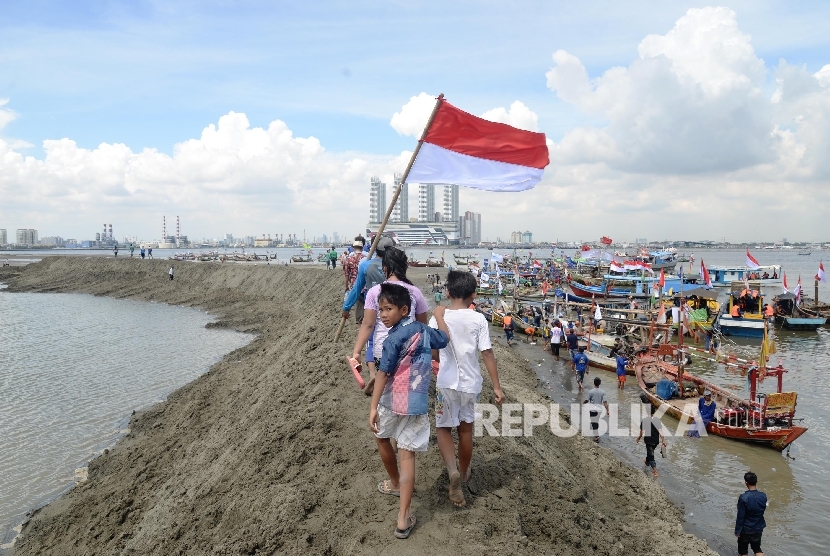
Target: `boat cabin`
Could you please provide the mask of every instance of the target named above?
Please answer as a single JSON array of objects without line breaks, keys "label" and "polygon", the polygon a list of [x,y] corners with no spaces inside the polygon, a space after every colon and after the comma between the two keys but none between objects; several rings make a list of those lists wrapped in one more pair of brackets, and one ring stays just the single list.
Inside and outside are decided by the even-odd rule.
[{"label": "boat cabin", "polygon": [[759,281],[766,283],[776,281],[780,281],[782,277],[782,265],[768,265],[762,266],[755,270],[745,266],[713,266],[708,268],[710,277],[714,286],[728,286],[735,281],[742,281],[745,279]]}]

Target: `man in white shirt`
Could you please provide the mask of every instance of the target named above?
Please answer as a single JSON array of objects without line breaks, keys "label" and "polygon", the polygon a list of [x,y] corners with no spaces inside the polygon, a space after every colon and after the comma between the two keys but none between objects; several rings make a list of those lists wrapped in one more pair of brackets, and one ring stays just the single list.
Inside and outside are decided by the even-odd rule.
[{"label": "man in white shirt", "polygon": [[[492,349],[487,321],[482,314],[469,308],[474,299],[477,285],[475,277],[469,272],[449,271],[445,284],[450,302],[449,307],[439,306],[434,310],[434,315],[442,315],[449,330],[449,345],[439,351],[440,363],[436,386],[437,396],[435,407],[438,444],[449,475],[449,498],[457,508],[467,505],[460,483],[470,478],[473,441],[473,425],[475,421],[475,405],[481,392],[483,383],[478,357],[480,352],[493,385],[496,404],[501,404],[504,399],[499,380],[496,362]],[[451,433],[453,427],[457,429],[459,441],[458,452],[458,464],[456,465],[455,445]],[[434,317],[429,325],[437,327]]]}]

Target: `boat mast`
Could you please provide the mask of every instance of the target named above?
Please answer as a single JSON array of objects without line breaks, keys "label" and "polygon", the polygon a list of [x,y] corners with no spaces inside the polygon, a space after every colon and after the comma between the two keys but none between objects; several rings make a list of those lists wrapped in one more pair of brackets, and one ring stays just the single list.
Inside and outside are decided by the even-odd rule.
[{"label": "boat mast", "polygon": [[683,349],[684,332],[683,329],[684,301],[683,292],[683,284],[682,267],[681,265],[680,282],[680,296],[679,300],[680,304],[680,308],[678,312],[678,316],[679,320],[678,325],[678,378],[679,396],[682,400],[685,397],[683,383],[684,364],[685,360]]}]

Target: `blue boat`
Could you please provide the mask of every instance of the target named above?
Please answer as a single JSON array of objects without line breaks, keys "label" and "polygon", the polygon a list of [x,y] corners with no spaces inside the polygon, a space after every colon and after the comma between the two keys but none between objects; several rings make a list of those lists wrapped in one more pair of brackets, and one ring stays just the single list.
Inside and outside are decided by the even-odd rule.
[{"label": "blue boat", "polygon": [[731,283],[736,281],[751,280],[760,282],[763,286],[778,284],[782,283],[782,265],[768,265],[762,266],[757,269],[751,269],[745,266],[712,266],[707,268],[712,281],[712,285],[718,287],[729,287]]},{"label": "blue boat", "polygon": [[747,289],[743,283],[733,283],[728,302],[722,305],[721,313],[716,320],[717,329],[724,335],[728,336],[763,339],[767,323],[763,310],[764,306],[759,284],[754,281]]},{"label": "blue boat", "polygon": [[812,315],[801,310],[796,303],[796,296],[788,292],[777,296],[773,300],[773,306],[775,314],[775,321],[781,326],[786,329],[793,330],[810,330],[814,331],[827,322],[827,318]]}]

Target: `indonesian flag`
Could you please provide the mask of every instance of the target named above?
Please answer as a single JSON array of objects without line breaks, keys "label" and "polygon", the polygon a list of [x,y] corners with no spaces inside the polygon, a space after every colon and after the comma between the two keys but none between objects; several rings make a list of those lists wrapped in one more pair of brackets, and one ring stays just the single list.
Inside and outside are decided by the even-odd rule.
[{"label": "indonesian flag", "polygon": [[624,273],[626,269],[625,268],[625,267],[619,265],[616,261],[612,261],[610,264],[610,271],[613,272]]},{"label": "indonesian flag", "polygon": [[659,281],[659,284],[660,288],[665,288],[665,274],[664,269],[661,269]]},{"label": "indonesian flag", "polygon": [[642,269],[650,273],[654,273],[652,269],[651,264],[644,261],[639,261],[638,266]]},{"label": "indonesian flag", "polygon": [[665,324],[667,320],[666,309],[665,311],[665,307],[661,302],[656,322],[656,323],[661,324]]},{"label": "indonesian flag", "polygon": [[746,254],[746,264],[750,269],[755,270],[759,269],[760,265],[758,261],[753,257],[747,249]]},{"label": "indonesian flag", "polygon": [[625,261],[623,264],[625,270],[636,270],[640,268],[639,263],[638,261]]},{"label": "indonesian flag", "polygon": [[602,236],[601,241],[601,243],[605,245],[609,245],[613,244],[613,240],[611,238],[604,236]]},{"label": "indonesian flag", "polygon": [[820,262],[819,268],[818,272],[815,277],[815,280],[822,282],[826,282],[826,278],[825,271],[823,267],[823,262]]},{"label": "indonesian flag", "polygon": [[542,264],[537,260],[534,260],[533,265],[534,268],[538,269],[542,268]]},{"label": "indonesian flag", "polygon": [[789,292],[786,275],[786,273],[783,273],[783,287],[785,292]]},{"label": "indonesian flag", "polygon": [[795,289],[794,293],[796,297],[796,304],[800,306],[801,300],[801,294],[802,290],[801,279],[800,274],[799,277],[797,285]]},{"label": "indonesian flag", "polygon": [[701,258],[701,274],[704,282],[707,286],[711,288],[712,284],[710,276],[708,270],[705,266],[704,262]]},{"label": "indonesian flag", "polygon": [[438,105],[431,123],[424,133],[420,149],[407,177],[407,182],[431,184],[455,184],[478,189],[496,191],[521,191],[533,188],[542,179],[543,169],[550,163],[545,134],[521,130],[501,123],[490,122],[458,109],[439,96],[437,100]]}]

